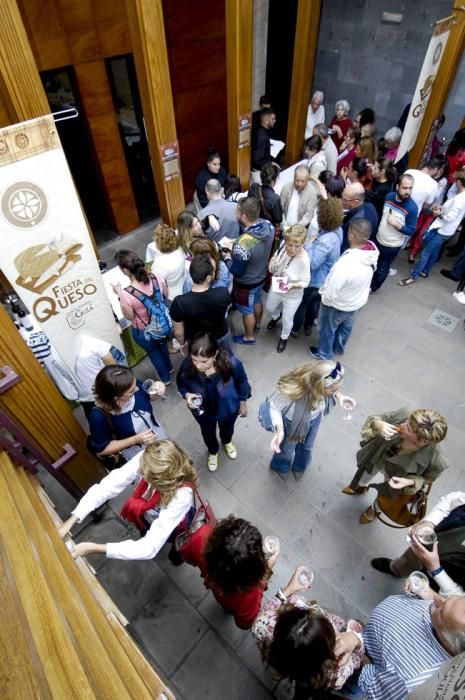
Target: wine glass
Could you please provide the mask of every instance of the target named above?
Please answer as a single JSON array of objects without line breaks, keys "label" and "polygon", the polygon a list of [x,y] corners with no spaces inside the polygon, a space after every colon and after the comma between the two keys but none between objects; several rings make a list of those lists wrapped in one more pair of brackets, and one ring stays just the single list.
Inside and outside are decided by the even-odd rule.
[{"label": "wine glass", "polygon": [[355,407],[352,401],[347,400],[343,400],[342,405],[346,412],[343,418],[344,421],[348,421],[352,420],[352,411],[353,411]]},{"label": "wine glass", "polygon": [[149,395],[151,399],[156,397],[160,397],[163,401],[167,399],[167,395],[160,395],[156,387],[156,382],[151,379],[146,379],[142,384],[142,389]]},{"label": "wine glass", "polygon": [[314,578],[314,574],[313,573],[310,569],[306,568],[302,568],[302,569],[299,574],[298,578],[299,582],[303,587],[308,588],[310,587],[312,583]]},{"label": "wine glass", "polygon": [[266,536],[264,541],[263,546],[265,552],[268,556],[272,556],[280,551],[280,543],[278,537],[269,535],[270,536]]}]

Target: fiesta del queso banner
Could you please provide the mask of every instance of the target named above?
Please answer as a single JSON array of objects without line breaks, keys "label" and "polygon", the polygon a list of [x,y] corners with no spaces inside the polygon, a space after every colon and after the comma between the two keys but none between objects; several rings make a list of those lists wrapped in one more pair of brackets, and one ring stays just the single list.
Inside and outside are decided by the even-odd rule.
[{"label": "fiesta del queso banner", "polygon": [[9,127],[0,130],[0,225],[1,269],[64,361],[73,370],[81,334],[97,337],[119,346],[120,342],[109,301],[107,297],[87,227],[52,116],[46,116]]}]

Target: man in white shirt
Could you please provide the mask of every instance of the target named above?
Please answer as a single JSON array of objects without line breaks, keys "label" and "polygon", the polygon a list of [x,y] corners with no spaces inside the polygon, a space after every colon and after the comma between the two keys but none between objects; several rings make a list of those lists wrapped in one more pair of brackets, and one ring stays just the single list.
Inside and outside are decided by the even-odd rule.
[{"label": "man in white shirt", "polygon": [[102,368],[108,365],[121,364],[126,364],[125,358],[122,352],[106,341],[90,336],[83,334],[80,339],[80,345],[75,365],[75,374],[82,388],[82,393],[80,393],[79,400],[87,418],[94,404],[93,386],[97,375]]},{"label": "man in white shirt", "polygon": [[284,216],[283,222],[285,226],[290,226],[295,224],[299,224],[308,227],[313,215],[317,202],[317,194],[315,188],[309,182],[309,172],[307,166],[304,165],[296,167],[294,175],[294,181],[286,183],[282,188],[280,198]]},{"label": "man in white shirt", "polygon": [[324,97],[324,93],[318,90],[314,92],[310,105],[308,107],[305,135],[305,139],[309,138],[312,134],[315,125],[325,123],[325,110],[323,105]]},{"label": "man in white shirt", "polygon": [[413,284],[419,276],[426,278],[439,257],[443,244],[454,234],[465,215],[465,167],[454,173],[454,176],[458,194],[448,200],[442,205],[434,205],[431,210],[436,217],[423,237],[425,243],[421,253],[419,261],[408,278],[401,280],[398,284],[403,287]]},{"label": "man in white shirt", "polygon": [[[440,594],[446,597],[456,595],[465,596],[465,492],[456,491],[448,494],[441,498],[437,505],[427,514],[423,520],[410,528],[409,535],[412,540],[409,546],[401,556],[395,559],[380,557],[371,560],[371,564],[376,570],[401,578],[406,577],[415,570],[421,570],[424,566],[429,572],[430,576],[439,587]],[[431,553],[418,540],[418,531],[425,527],[435,530],[438,538]],[[441,562],[439,556],[439,550],[441,555]]]},{"label": "man in white shirt", "polygon": [[334,142],[329,135],[327,126],[323,123],[316,125],[313,129],[313,135],[317,135],[320,136],[322,143],[322,149],[325,153],[327,168],[329,170],[336,176],[337,166],[338,152]]},{"label": "man in white shirt", "polygon": [[357,218],[351,223],[348,233],[349,249],[345,251],[332,267],[323,285],[320,289],[321,301],[319,323],[319,346],[310,346],[310,353],[317,359],[331,359],[334,353],[340,355],[344,354],[346,344],[351,334],[355,315],[366,303],[368,299],[371,281],[375,270],[379,253],[374,243],[369,240],[372,229],[371,224],[367,219]]},{"label": "man in white shirt", "polygon": [[417,205],[419,214],[423,208],[427,209],[430,208],[436,198],[438,190],[438,182],[434,179],[439,174],[444,165],[444,156],[432,157],[421,170],[415,169],[407,169],[404,173],[413,177],[413,188],[410,196]]}]

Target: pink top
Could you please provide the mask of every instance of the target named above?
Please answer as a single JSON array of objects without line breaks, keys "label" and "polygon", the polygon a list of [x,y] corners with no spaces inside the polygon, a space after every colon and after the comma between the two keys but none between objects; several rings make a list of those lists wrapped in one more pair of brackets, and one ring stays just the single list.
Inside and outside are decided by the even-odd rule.
[{"label": "pink top", "polygon": [[[269,649],[272,641],[279,610],[283,604],[276,596],[267,602],[251,628],[251,633],[258,647],[262,657],[262,661],[266,663]],[[356,632],[359,636],[362,631],[362,625],[357,621],[350,619],[346,625],[343,619],[313,603],[308,602],[298,595],[290,595],[287,602],[297,607],[310,609],[311,608],[326,616],[336,632],[349,631]],[[365,651],[363,642],[361,646],[353,652],[346,664],[341,665],[337,669],[333,688],[341,689],[350,676],[360,667]]]},{"label": "pink top", "polygon": [[[134,311],[134,317],[132,320],[132,325],[139,330],[143,330],[149,321],[149,317],[148,312],[143,303],[123,288],[119,297],[120,302],[122,306],[131,307]],[[153,285],[151,280],[148,284],[136,281],[132,286],[139,291],[151,297],[153,293]],[[167,287],[164,278],[160,275],[155,275],[163,295],[167,295]]]}]

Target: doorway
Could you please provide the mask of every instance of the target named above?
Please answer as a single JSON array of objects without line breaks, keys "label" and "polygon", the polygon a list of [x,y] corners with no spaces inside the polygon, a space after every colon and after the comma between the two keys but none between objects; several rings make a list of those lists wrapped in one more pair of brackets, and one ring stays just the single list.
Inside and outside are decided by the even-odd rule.
[{"label": "doorway", "polygon": [[105,193],[98,175],[99,167],[80,100],[79,91],[73,67],[67,66],[60,68],[41,72],[40,75],[52,113],[56,119],[56,126],[70,170],[92,232],[97,234],[96,238],[98,243],[98,232],[103,229],[113,229],[112,214],[108,211]]},{"label": "doorway", "polygon": [[138,212],[142,222],[155,218],[160,213],[147,140],[134,63],[132,54],[108,58],[105,61],[111,91],[127,165]]}]

